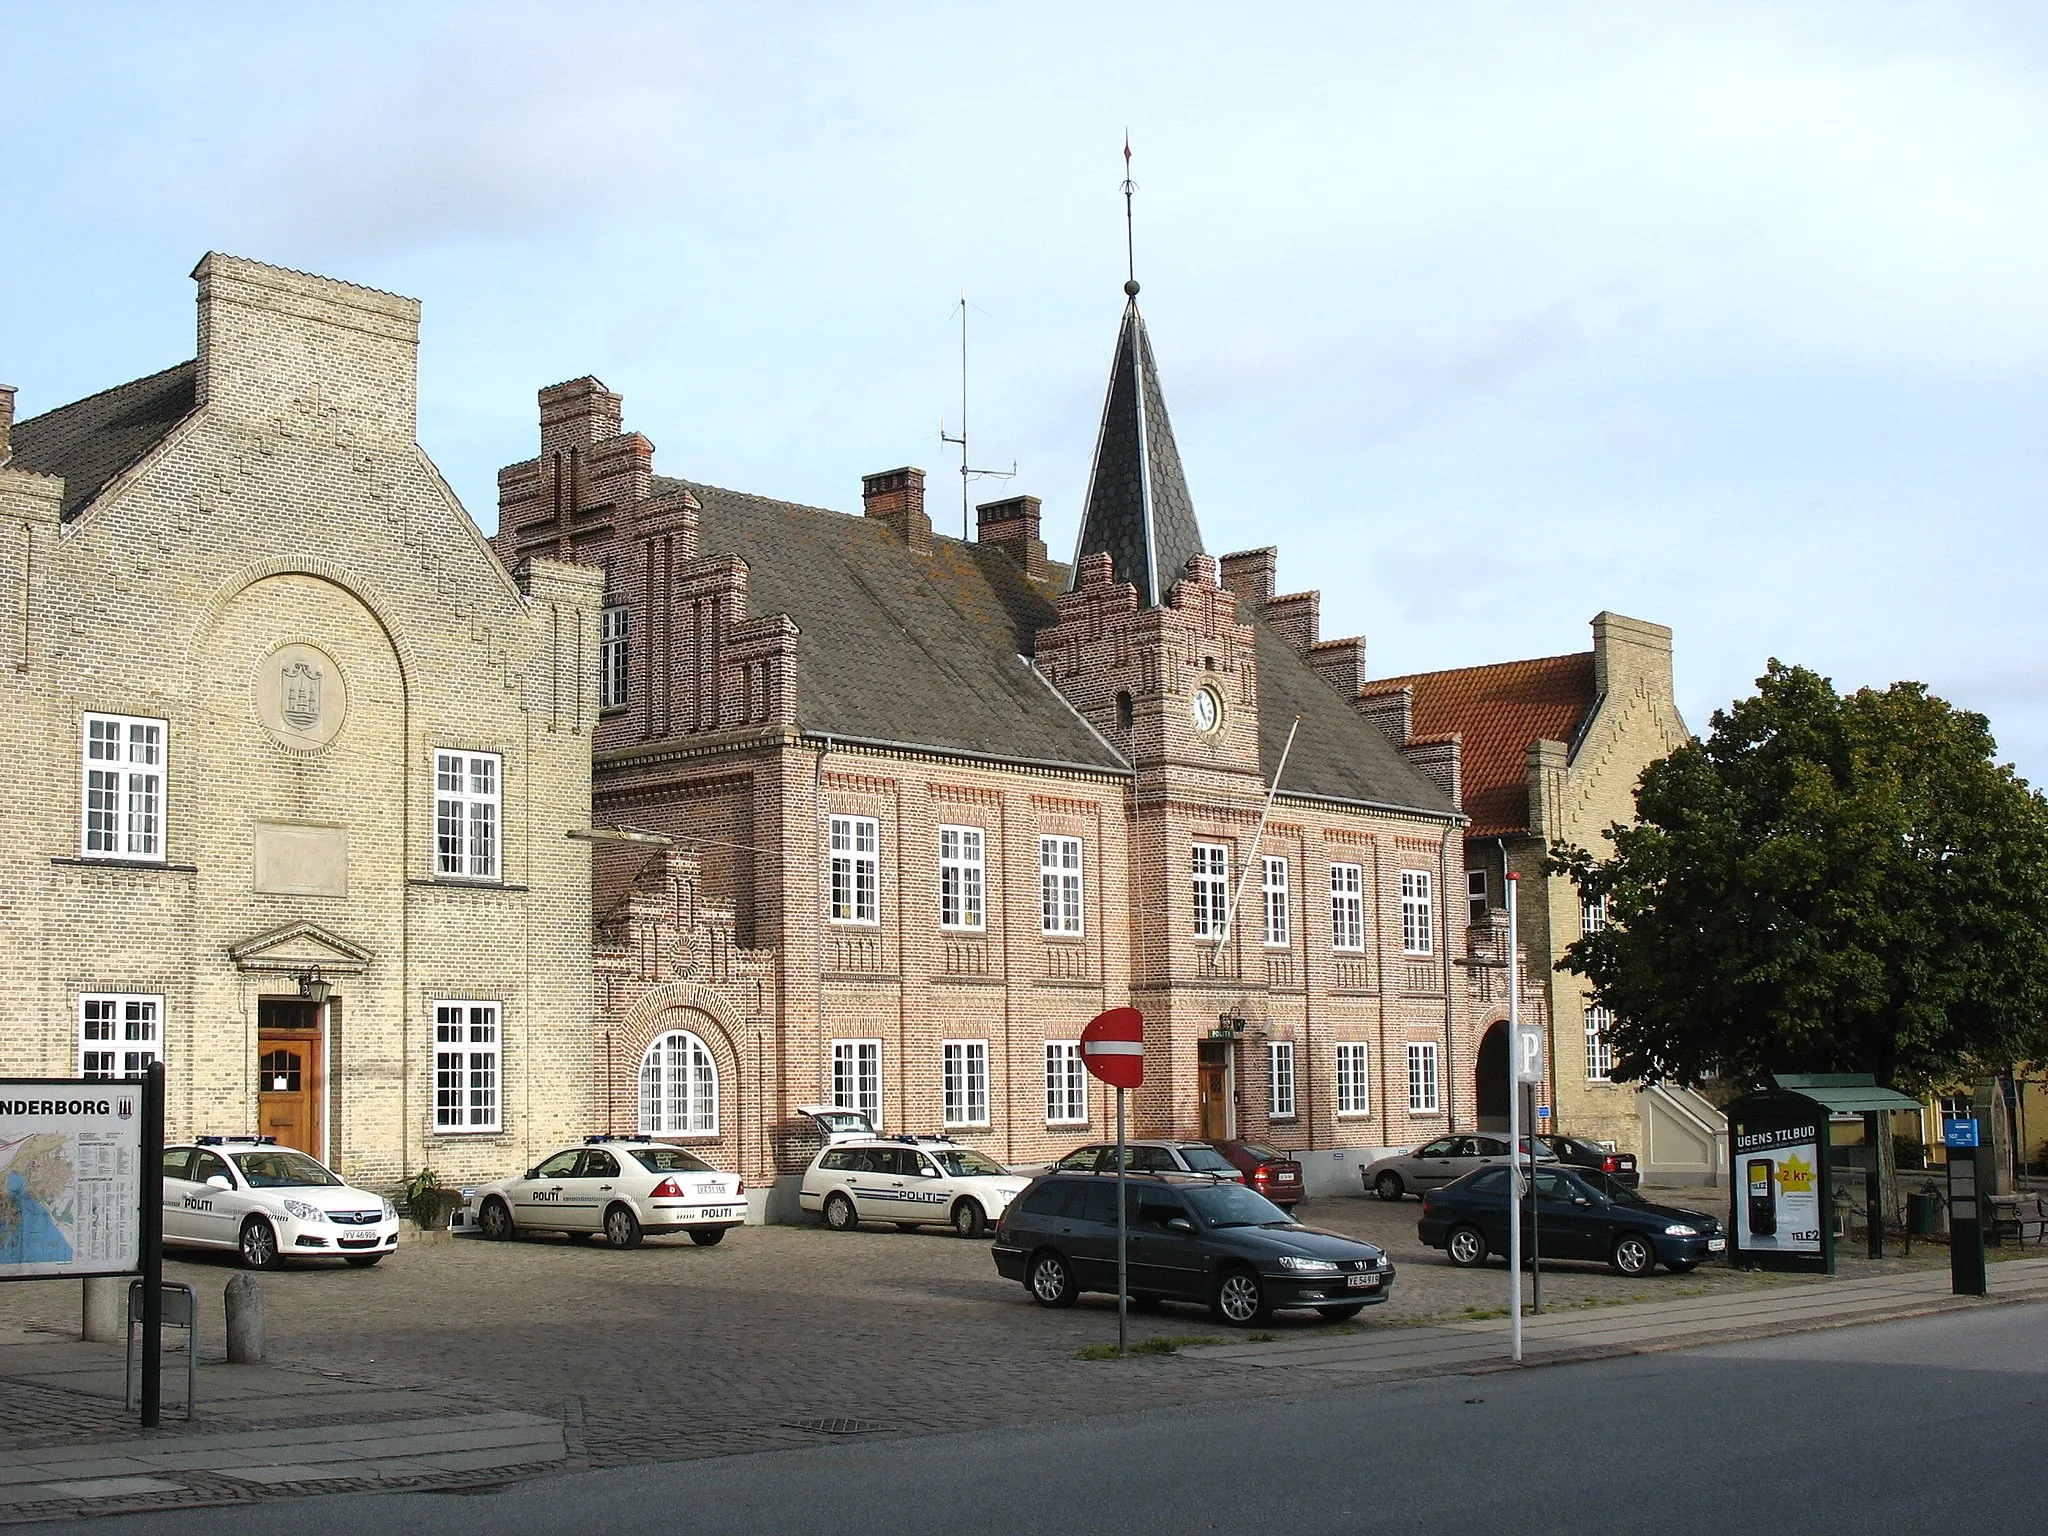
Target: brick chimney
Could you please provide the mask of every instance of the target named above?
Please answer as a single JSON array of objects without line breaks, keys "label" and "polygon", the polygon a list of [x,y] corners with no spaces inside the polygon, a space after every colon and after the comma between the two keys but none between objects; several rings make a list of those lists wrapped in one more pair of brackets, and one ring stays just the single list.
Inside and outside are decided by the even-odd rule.
[{"label": "brick chimney", "polygon": [[977,506],[977,542],[1000,549],[1029,577],[1042,580],[1047,574],[1047,551],[1040,534],[1042,500],[1033,496],[1022,495]]},{"label": "brick chimney", "polygon": [[11,428],[15,418],[16,386],[0,385],[0,464],[4,464],[11,453]]},{"label": "brick chimney", "polygon": [[1244,619],[1261,610],[1274,597],[1277,568],[1277,548],[1268,547],[1225,554],[1221,559],[1221,583],[1238,598]]},{"label": "brick chimney", "polygon": [[924,470],[912,466],[863,476],[862,489],[865,516],[884,522],[905,545],[917,553],[930,554],[932,547],[932,525],[924,510]]}]

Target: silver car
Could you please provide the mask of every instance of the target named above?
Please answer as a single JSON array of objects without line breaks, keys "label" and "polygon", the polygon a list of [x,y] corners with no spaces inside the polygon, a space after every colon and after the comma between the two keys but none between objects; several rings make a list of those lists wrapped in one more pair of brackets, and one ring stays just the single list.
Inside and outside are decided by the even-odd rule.
[{"label": "silver car", "polygon": [[[1479,1167],[1509,1161],[1510,1140],[1505,1133],[1478,1132],[1442,1136],[1406,1152],[1394,1153],[1375,1161],[1360,1170],[1365,1189],[1390,1202],[1444,1185]],[[1556,1153],[1540,1138],[1535,1141],[1537,1162],[1557,1162]],[[1523,1136],[1521,1156],[1526,1163],[1530,1138]]]}]

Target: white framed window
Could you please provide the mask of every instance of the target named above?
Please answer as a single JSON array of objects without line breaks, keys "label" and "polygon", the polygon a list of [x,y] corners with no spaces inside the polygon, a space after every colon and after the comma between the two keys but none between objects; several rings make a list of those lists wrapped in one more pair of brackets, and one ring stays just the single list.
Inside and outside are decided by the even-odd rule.
[{"label": "white framed window", "polygon": [[864,1114],[873,1126],[880,1130],[882,1107],[880,1060],[881,1042],[875,1039],[841,1039],[830,1042],[832,1107]]},{"label": "white framed window", "polygon": [[1046,1100],[1046,1119],[1048,1124],[1083,1124],[1088,1118],[1086,1078],[1078,1041],[1047,1041],[1044,1048]]},{"label": "white framed window", "polygon": [[1192,847],[1193,929],[1196,936],[1216,937],[1225,933],[1228,911],[1228,850],[1224,844],[1197,842]]},{"label": "white framed window", "polygon": [[1262,889],[1265,925],[1265,944],[1269,947],[1281,948],[1290,945],[1289,878],[1288,860],[1284,857],[1265,856],[1262,863]]},{"label": "white framed window", "polygon": [[988,1044],[985,1040],[942,1041],[942,1120],[947,1126],[980,1126],[989,1124]]},{"label": "white framed window", "polygon": [[437,1133],[495,1132],[501,1130],[501,1011],[499,1003],[450,1000],[435,1002],[435,1079],[434,1128]]},{"label": "white framed window", "polygon": [[938,829],[940,926],[946,929],[982,930],[985,926],[984,900],[985,880],[985,840],[983,828],[962,826],[942,826]]},{"label": "white framed window", "polygon": [[497,754],[454,751],[436,751],[436,874],[461,878],[495,880],[501,878],[500,831],[502,823],[502,758]]},{"label": "white framed window", "polygon": [[1433,949],[1433,922],[1431,876],[1427,871],[1405,870],[1400,872],[1403,952],[1412,955],[1429,955]]},{"label": "white framed window", "polygon": [[1335,1048],[1336,1082],[1336,1111],[1341,1116],[1351,1115],[1362,1116],[1370,1114],[1370,1097],[1368,1077],[1368,1044],[1361,1042],[1338,1042]]},{"label": "white framed window", "polygon": [[1269,1042],[1267,1047],[1269,1096],[1268,1111],[1269,1118],[1292,1118],[1295,1114],[1294,1047],[1291,1042]]},{"label": "white framed window", "polygon": [[830,920],[837,922],[875,924],[879,922],[878,896],[879,884],[879,825],[874,818],[854,816],[832,816],[829,821],[830,863]]},{"label": "white framed window", "polygon": [[652,1041],[642,1058],[639,1077],[639,1131],[646,1135],[716,1135],[719,1129],[717,1068],[711,1049],[698,1035],[687,1031],[669,1031]]},{"label": "white framed window", "polygon": [[601,612],[600,639],[600,705],[603,710],[622,707],[628,703],[629,655],[629,609],[623,605],[606,606]]},{"label": "white framed window", "polygon": [[79,1016],[79,1076],[91,1079],[112,1079],[143,1075],[151,1063],[162,1059],[162,997],[155,995],[124,993],[97,993],[81,996]]},{"label": "white framed window", "polygon": [[1330,865],[1330,886],[1332,947],[1337,950],[1359,951],[1364,948],[1362,865],[1349,863],[1339,863]]},{"label": "white framed window", "polygon": [[1586,1068],[1588,1081],[1605,1082],[1611,1080],[1613,1065],[1613,1050],[1609,1038],[1613,1022],[1613,1013],[1605,1007],[1591,1006],[1585,1010]]},{"label": "white framed window", "polygon": [[1483,869],[1472,869],[1467,871],[1468,903],[1468,921],[1470,925],[1481,925],[1487,922],[1489,908],[1488,873]]},{"label": "white framed window", "polygon": [[132,859],[160,862],[164,861],[165,766],[168,726],[165,720],[96,713],[84,715],[82,753],[81,852],[84,857]]},{"label": "white framed window", "polygon": [[1603,931],[1607,925],[1607,901],[1604,894],[1594,900],[1582,903],[1582,934],[1591,935]]},{"label": "white framed window", "polygon": [[1438,1048],[1436,1042],[1409,1042],[1406,1047],[1409,1110],[1411,1114],[1433,1114],[1439,1112],[1438,1071]]},{"label": "white framed window", "polygon": [[1079,837],[1043,836],[1039,840],[1041,879],[1041,927],[1044,934],[1077,935],[1083,933],[1083,845]]}]

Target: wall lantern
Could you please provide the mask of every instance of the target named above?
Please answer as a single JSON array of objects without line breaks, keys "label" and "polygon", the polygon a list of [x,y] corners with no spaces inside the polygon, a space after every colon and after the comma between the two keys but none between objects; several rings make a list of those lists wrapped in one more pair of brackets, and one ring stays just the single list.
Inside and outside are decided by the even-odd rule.
[{"label": "wall lantern", "polygon": [[332,990],[332,984],[320,975],[317,969],[297,976],[297,983],[300,997],[317,1006],[322,1005],[329,1000]]}]

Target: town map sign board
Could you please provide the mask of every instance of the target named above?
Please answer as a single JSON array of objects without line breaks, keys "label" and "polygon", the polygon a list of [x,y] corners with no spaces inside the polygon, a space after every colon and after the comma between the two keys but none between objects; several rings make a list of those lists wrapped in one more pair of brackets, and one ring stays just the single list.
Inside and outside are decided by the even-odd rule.
[{"label": "town map sign board", "polygon": [[0,1079],[0,1281],[135,1273],[139,1269],[145,1084],[142,1080]]}]

